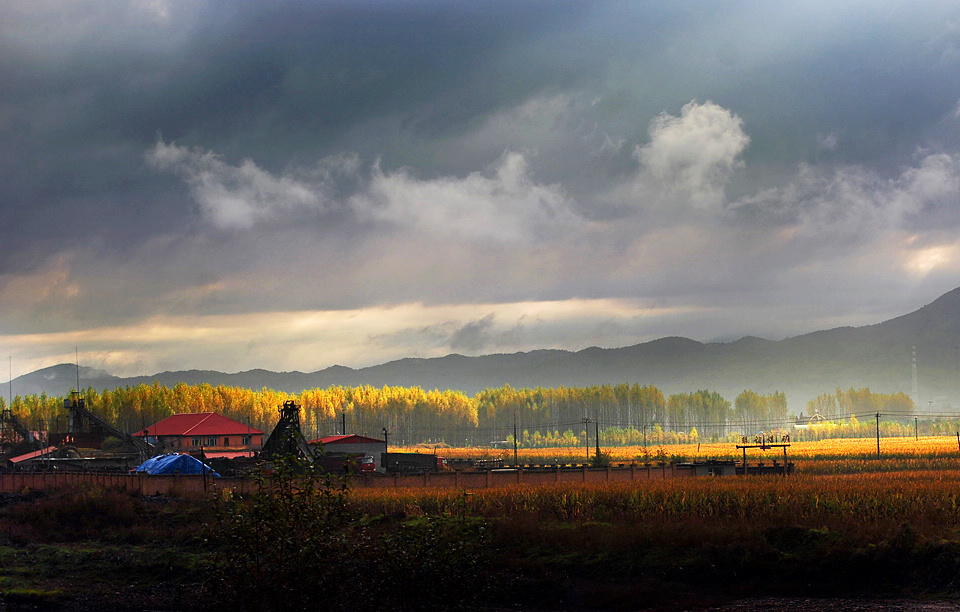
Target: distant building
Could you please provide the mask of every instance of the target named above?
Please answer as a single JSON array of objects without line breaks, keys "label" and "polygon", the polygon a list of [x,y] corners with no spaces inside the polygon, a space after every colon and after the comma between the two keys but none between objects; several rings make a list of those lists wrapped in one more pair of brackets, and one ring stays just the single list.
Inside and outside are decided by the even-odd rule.
[{"label": "distant building", "polygon": [[340,453],[363,455],[368,455],[374,458],[377,471],[381,471],[381,455],[386,449],[386,441],[353,434],[348,435],[334,435],[309,441],[308,443],[315,452],[319,452],[322,447],[323,454]]},{"label": "distant building", "polygon": [[825,422],[825,418],[818,412],[809,417],[802,415],[798,415],[793,427],[800,430],[807,429],[810,425],[814,425]]},{"label": "distant building", "polygon": [[133,435],[144,439],[165,452],[180,452],[199,454],[201,449],[206,457],[226,457],[249,456],[260,450],[264,431],[212,412],[175,414]]}]

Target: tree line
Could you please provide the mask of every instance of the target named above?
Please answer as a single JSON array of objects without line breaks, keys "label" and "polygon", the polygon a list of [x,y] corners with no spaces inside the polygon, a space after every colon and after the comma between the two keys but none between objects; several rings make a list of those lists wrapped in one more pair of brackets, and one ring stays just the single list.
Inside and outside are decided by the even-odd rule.
[{"label": "tree line", "polygon": [[[721,440],[733,432],[752,433],[764,429],[788,428],[792,421],[783,391],[764,395],[745,389],[732,403],[715,391],[705,390],[667,395],[654,385],[626,384],[547,388],[492,387],[470,397],[459,391],[424,390],[418,387],[335,386],[306,390],[295,394],[264,388],[260,390],[204,384],[167,386],[153,383],[106,390],[84,389],[81,393],[89,409],[118,429],[133,433],[176,413],[215,412],[269,433],[276,424],[279,407],[290,398],[301,404],[301,427],[308,438],[347,432],[381,438],[385,430],[393,443],[401,445],[428,443],[487,446],[514,438],[525,446],[576,446],[600,429],[606,444],[618,445],[657,443],[694,439]],[[817,412],[828,419],[875,410],[906,415],[913,413],[913,403],[906,394],[878,394],[866,389],[838,391],[820,396],[806,405],[810,414]],[[62,398],[42,394],[13,398],[11,413],[30,429],[61,433],[69,430],[69,417]],[[0,397],[0,407],[7,408],[5,399]]]},{"label": "tree line", "polygon": [[823,393],[807,403],[807,414],[812,415],[818,414],[829,420],[841,418],[847,418],[855,414],[878,413],[905,417],[909,417],[915,413],[915,405],[912,399],[904,392],[898,392],[891,394],[872,393],[868,388],[842,390],[838,388],[832,393]]}]

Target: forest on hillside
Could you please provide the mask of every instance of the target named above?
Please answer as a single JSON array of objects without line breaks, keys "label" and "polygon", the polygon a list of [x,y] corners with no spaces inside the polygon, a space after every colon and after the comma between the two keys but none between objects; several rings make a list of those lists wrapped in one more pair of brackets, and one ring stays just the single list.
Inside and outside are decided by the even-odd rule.
[{"label": "forest on hillside", "polygon": [[[472,398],[459,391],[424,390],[418,387],[335,386],[290,394],[265,388],[258,391],[236,387],[178,384],[170,388],[157,383],[99,391],[89,387],[82,391],[87,407],[116,428],[133,433],[175,413],[215,412],[269,433],[278,419],[278,408],[289,399],[300,403],[303,434],[309,438],[345,432],[380,437],[385,429],[393,442],[400,445],[443,443],[456,446],[487,446],[512,442],[515,434],[520,445],[538,447],[579,445],[599,430],[605,445],[660,444],[693,439],[716,440],[733,435],[789,429],[798,416],[789,414],[786,396],[781,392],[764,395],[746,389],[731,403],[715,391],[703,390],[666,396],[654,385],[629,384],[523,389],[507,386],[484,390]],[[914,413],[913,401],[905,393],[881,394],[865,389],[836,390],[807,404],[807,413],[835,419],[879,411],[905,419]],[[11,413],[30,429],[60,433],[68,429],[68,415],[61,398],[44,394],[12,398]],[[7,409],[6,400],[0,397],[0,407]]]}]

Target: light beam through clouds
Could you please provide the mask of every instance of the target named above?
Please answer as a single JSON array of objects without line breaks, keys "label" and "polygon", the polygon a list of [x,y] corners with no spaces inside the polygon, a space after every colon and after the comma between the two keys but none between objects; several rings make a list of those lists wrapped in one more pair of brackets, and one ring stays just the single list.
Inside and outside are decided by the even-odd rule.
[{"label": "light beam through clouds", "polygon": [[[284,355],[276,367],[284,371],[303,369],[301,364],[314,362],[321,354],[332,363],[347,363],[360,367],[406,357],[438,357],[454,352],[475,353],[479,351],[513,352],[535,350],[545,345],[574,350],[586,348],[579,335],[597,326],[595,313],[604,312],[603,325],[617,327],[619,334],[606,336],[604,346],[619,346],[621,337],[631,337],[639,341],[655,339],[643,329],[646,325],[669,327],[670,320],[684,314],[683,310],[652,307],[633,301],[611,300],[567,300],[560,302],[538,302],[436,306],[413,304],[332,311],[272,312],[226,316],[159,316],[128,326],[97,328],[54,333],[10,335],[3,340],[20,355],[37,355],[18,364],[35,369],[73,361],[73,352],[64,347],[83,346],[82,363],[120,375],[137,375],[145,366],[153,372],[174,369],[202,369],[209,359],[219,358],[226,372],[247,369],[251,360],[265,359],[279,351]],[[195,347],[188,356],[181,352],[185,343]]]}]

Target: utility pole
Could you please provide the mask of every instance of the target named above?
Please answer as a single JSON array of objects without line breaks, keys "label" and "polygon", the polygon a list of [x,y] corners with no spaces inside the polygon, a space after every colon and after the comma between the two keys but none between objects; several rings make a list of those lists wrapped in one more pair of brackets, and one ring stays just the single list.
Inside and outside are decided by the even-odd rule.
[{"label": "utility pole", "polygon": [[919,417],[915,416],[915,441],[918,441],[918,418]]},{"label": "utility pole", "polygon": [[879,424],[880,414],[878,411],[876,414],[876,426],[877,454],[877,458],[880,459],[880,441]]},{"label": "utility pole", "polygon": [[585,438],[586,454],[588,461],[590,457],[589,432],[588,425],[592,420],[587,417],[583,417],[582,421],[584,425]]},{"label": "utility pole", "polygon": [[642,401],[641,404],[641,421],[643,436],[643,444],[645,450],[647,446],[646,429],[647,422],[646,421],[646,403]]},{"label": "utility pole", "polygon": [[600,451],[599,421],[599,417],[596,417],[595,427],[596,439],[596,463],[597,467],[600,467],[600,460],[601,456]]},{"label": "utility pole", "polygon": [[518,442],[517,437],[518,433],[517,418],[517,412],[515,409],[514,416],[513,430],[514,452],[514,465],[517,466],[519,465],[518,458]]},{"label": "utility pole", "polygon": [[383,466],[385,473],[389,462],[388,459],[388,432],[386,428],[383,428],[382,431],[384,438],[384,447]]}]

